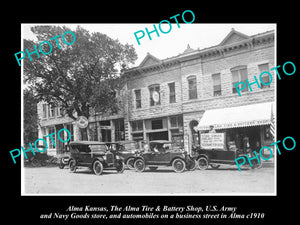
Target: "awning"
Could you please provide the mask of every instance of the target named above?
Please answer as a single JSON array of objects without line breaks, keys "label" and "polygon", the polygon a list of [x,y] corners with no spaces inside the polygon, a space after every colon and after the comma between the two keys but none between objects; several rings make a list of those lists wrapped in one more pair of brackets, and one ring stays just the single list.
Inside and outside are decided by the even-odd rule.
[{"label": "awning", "polygon": [[208,130],[211,125],[213,125],[215,129],[224,129],[229,128],[244,127],[264,125],[271,124],[271,114],[273,110],[275,113],[275,110],[271,108],[274,107],[274,102],[268,102],[264,103],[254,104],[249,105],[233,107],[217,109],[207,110],[204,113],[197,127],[194,128],[197,130]]}]

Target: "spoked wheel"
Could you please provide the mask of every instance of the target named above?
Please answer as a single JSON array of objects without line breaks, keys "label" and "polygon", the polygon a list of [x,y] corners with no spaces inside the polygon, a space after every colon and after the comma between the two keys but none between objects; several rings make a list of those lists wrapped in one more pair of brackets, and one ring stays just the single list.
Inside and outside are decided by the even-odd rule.
[{"label": "spoked wheel", "polygon": [[123,173],[125,169],[125,163],[123,161],[119,160],[117,163],[116,168],[117,173]]},{"label": "spoked wheel", "polygon": [[129,158],[126,163],[127,168],[131,170],[134,169],[134,158]]},{"label": "spoked wheel", "polygon": [[75,173],[77,168],[76,166],[76,162],[73,158],[72,160],[70,160],[69,164],[69,168],[71,173]]},{"label": "spoked wheel", "polygon": [[96,160],[93,164],[93,167],[92,168],[95,175],[101,175],[103,171],[103,165],[101,161],[100,160]]},{"label": "spoked wheel", "polygon": [[209,164],[208,165],[208,160],[204,157],[200,157],[198,160],[198,167],[200,170],[204,170],[208,168]]},{"label": "spoked wheel", "polygon": [[189,159],[186,165],[186,169],[190,171],[194,171],[197,167],[197,161],[193,159],[190,160]]},{"label": "spoked wheel", "polygon": [[145,164],[144,160],[140,159],[136,159],[138,160],[135,160],[134,165],[135,170],[138,172],[143,172],[145,169]]},{"label": "spoked wheel", "polygon": [[180,173],[184,171],[186,167],[186,164],[184,160],[180,159],[175,159],[172,164],[173,169],[175,172]]}]

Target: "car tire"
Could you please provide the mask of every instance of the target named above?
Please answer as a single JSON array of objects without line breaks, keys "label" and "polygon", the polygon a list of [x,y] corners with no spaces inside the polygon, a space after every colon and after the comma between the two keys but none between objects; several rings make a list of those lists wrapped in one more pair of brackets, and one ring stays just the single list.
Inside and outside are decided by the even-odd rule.
[{"label": "car tire", "polygon": [[116,169],[117,173],[123,173],[125,169],[125,163],[123,161],[119,160],[117,163]]},{"label": "car tire", "polygon": [[126,163],[127,168],[131,170],[134,169],[134,158],[129,158]]},{"label": "car tire", "polygon": [[209,165],[208,161],[206,157],[201,157],[197,160],[198,166],[198,168],[201,170],[206,170],[207,169]]},{"label": "car tire", "polygon": [[69,162],[69,166],[70,170],[71,173],[75,173],[77,168],[76,165],[76,161],[73,159],[72,158]]},{"label": "car tire", "polygon": [[134,161],[134,167],[137,172],[143,172],[145,169],[145,164],[144,160],[140,159],[138,159]]},{"label": "car tire", "polygon": [[95,175],[101,175],[103,171],[103,165],[101,161],[100,160],[96,160],[93,162],[92,169]]},{"label": "car tire", "polygon": [[190,161],[189,159],[186,165],[186,169],[190,171],[194,171],[197,167],[197,161],[195,159],[191,159]]},{"label": "car tire", "polygon": [[184,160],[182,159],[178,159],[180,158],[176,159],[172,162],[172,164],[173,170],[178,173],[179,173],[183,172],[186,168],[186,164]]},{"label": "car tire", "polygon": [[63,162],[61,161],[60,160],[59,167],[60,169],[64,169],[65,166]]}]

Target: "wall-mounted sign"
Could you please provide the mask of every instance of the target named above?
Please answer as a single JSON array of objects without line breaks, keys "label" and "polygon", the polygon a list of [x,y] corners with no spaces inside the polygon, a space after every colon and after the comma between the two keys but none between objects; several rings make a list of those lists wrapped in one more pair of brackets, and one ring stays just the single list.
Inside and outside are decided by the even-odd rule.
[{"label": "wall-mounted sign", "polygon": [[86,128],[88,125],[88,119],[84,116],[79,116],[76,121],[77,122],[77,126],[80,128]]},{"label": "wall-mounted sign", "polygon": [[205,134],[201,134],[201,137],[200,142],[201,148],[206,149],[217,149],[224,148],[224,133],[203,133]]},{"label": "wall-mounted sign", "polygon": [[156,91],[155,90],[152,94],[153,101],[157,103],[158,102],[159,102],[160,97],[158,92]]}]

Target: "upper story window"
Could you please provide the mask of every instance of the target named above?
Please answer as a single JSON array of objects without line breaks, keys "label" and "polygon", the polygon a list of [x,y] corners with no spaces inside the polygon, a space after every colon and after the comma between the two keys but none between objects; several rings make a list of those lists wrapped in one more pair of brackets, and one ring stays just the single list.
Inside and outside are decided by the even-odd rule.
[{"label": "upper story window", "polygon": [[49,105],[48,109],[49,107],[49,117],[51,118],[55,117],[55,107],[51,105]]},{"label": "upper story window", "polygon": [[48,104],[47,103],[43,103],[42,106],[42,118],[47,118]]},{"label": "upper story window", "polygon": [[149,86],[150,98],[150,106],[160,105],[161,104],[160,97],[160,88],[159,84],[157,84]]},{"label": "upper story window", "polygon": [[[265,85],[261,83],[260,85],[262,89],[265,88],[270,88],[270,84],[267,83],[270,83],[270,76],[266,73],[265,73],[261,76],[261,80],[264,81],[262,82],[269,85]],[[260,71],[260,75],[263,72],[267,71],[268,73],[269,71],[269,67],[268,63],[264,63],[266,64],[262,64],[258,65]]]},{"label": "upper story window", "polygon": [[141,90],[139,89],[134,91],[135,93],[135,105],[137,109],[140,108],[141,108]]},{"label": "upper story window", "polygon": [[143,131],[143,121],[141,120],[137,120],[139,121],[133,121],[131,122],[132,130],[133,132],[138,131]]},{"label": "upper story window", "polygon": [[169,88],[169,103],[175,103],[176,101],[175,85],[175,82],[171,83],[168,84]]},{"label": "upper story window", "polygon": [[220,96],[221,94],[221,77],[220,73],[216,73],[218,74],[212,74],[213,88],[213,96]]},{"label": "upper story window", "polygon": [[[242,92],[247,92],[248,90],[248,86],[246,81],[248,78],[247,71],[247,67],[243,65],[244,66],[238,66],[231,69],[232,77],[232,89],[233,93],[237,93],[237,91],[235,85],[235,84],[240,82],[244,82],[246,86],[243,90],[242,88]],[[239,88],[241,89],[243,84],[239,84]]]},{"label": "upper story window", "polygon": [[188,83],[189,99],[197,99],[197,86],[196,77],[195,75],[191,75],[193,76],[189,76],[188,79],[187,77]]}]

